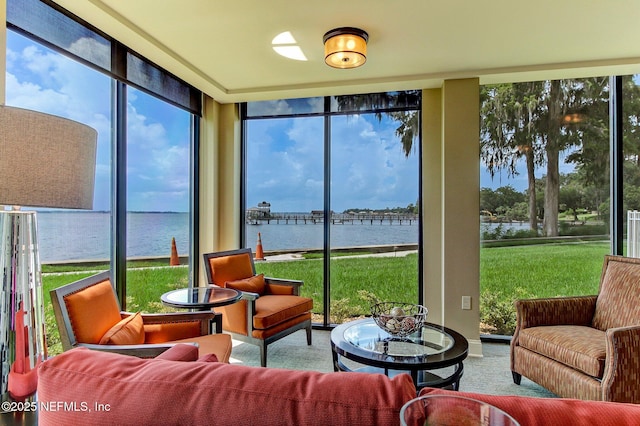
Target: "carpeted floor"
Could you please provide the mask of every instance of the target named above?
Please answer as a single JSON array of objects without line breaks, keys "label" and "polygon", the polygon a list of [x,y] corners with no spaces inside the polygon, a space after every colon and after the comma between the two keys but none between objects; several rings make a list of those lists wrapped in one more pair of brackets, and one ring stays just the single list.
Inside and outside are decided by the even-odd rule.
[{"label": "carpeted floor", "polygon": [[[464,372],[460,385],[460,390],[465,391],[499,395],[515,395],[545,397],[555,397],[552,393],[523,377],[520,386],[514,384],[509,367],[509,344],[497,343],[483,343],[483,357],[468,357],[464,362]],[[267,365],[270,367],[328,372],[333,371],[330,343],[330,331],[313,330],[313,345],[307,346],[306,342],[306,335],[302,330],[269,345]],[[259,366],[259,347],[234,340],[234,345],[231,357],[231,363],[242,364],[252,366]]]}]

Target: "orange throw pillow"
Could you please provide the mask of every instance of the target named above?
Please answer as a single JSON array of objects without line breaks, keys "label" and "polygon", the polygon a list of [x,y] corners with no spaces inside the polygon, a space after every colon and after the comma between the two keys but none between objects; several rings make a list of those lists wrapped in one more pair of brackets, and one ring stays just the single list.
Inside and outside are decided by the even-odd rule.
[{"label": "orange throw pillow", "polygon": [[242,291],[256,293],[260,295],[264,295],[265,289],[265,285],[264,274],[260,274],[252,277],[233,281],[227,281],[224,286],[226,287]]},{"label": "orange throw pillow", "polygon": [[109,330],[105,334],[100,340],[99,344],[112,345],[124,345],[143,344],[145,339],[144,327],[142,318],[139,312],[122,319]]}]

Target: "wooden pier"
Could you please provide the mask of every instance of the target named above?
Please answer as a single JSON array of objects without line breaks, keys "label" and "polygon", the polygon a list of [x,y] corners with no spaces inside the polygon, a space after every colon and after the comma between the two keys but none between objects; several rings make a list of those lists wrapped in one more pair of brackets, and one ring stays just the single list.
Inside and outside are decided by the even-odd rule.
[{"label": "wooden pier", "polygon": [[[329,220],[332,225],[356,225],[360,224],[379,225],[412,225],[418,222],[418,214],[397,214],[393,213],[385,214],[362,214],[332,213]],[[255,215],[247,215],[246,223],[251,225],[272,224],[292,224],[296,225],[303,224],[324,224],[324,215],[316,213],[303,214],[301,213],[271,213],[262,217]]]}]

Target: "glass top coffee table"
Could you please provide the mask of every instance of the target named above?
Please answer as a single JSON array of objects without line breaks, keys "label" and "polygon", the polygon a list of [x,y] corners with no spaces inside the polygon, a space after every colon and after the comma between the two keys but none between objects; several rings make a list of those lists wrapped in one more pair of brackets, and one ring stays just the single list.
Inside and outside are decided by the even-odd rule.
[{"label": "glass top coffee table", "polygon": [[197,287],[177,289],[163,294],[161,298],[162,303],[168,306],[176,308],[185,308],[195,310],[207,310],[216,307],[232,304],[238,301],[241,297],[242,293],[235,289],[212,286]]},{"label": "glass top coffee table", "polygon": [[[463,371],[463,361],[468,355],[468,342],[465,337],[451,329],[426,322],[422,329],[402,339],[394,337],[377,326],[371,317],[339,325],[331,333],[331,342],[334,371],[358,371],[382,373],[389,376],[405,372],[409,372],[418,390],[424,387],[450,387],[457,391]],[[345,365],[342,357],[364,365],[360,368],[353,369]],[[450,370],[444,367],[452,367],[453,373],[447,372],[444,378],[440,372],[436,373],[426,371],[439,369]]]}]

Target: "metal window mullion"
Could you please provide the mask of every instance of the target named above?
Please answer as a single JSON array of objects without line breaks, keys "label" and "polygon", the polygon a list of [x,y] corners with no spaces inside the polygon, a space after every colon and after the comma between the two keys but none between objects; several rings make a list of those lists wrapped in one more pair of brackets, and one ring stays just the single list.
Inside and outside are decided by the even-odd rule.
[{"label": "metal window mullion", "polygon": [[[324,215],[323,226],[324,236],[323,240],[324,254],[323,265],[324,269],[323,280],[323,297],[324,301],[323,308],[323,315],[324,317],[323,324],[326,328],[331,323],[330,318],[330,280],[331,276],[330,271],[331,252],[330,235],[331,196],[331,115],[325,115],[324,118]],[[324,100],[325,113],[330,109],[330,97],[325,97]]]},{"label": "metal window mullion", "polygon": [[189,196],[189,255],[189,287],[195,287],[199,286],[198,261],[200,253],[199,246],[200,222],[199,199],[199,187],[200,173],[199,160],[200,138],[200,127],[201,121],[200,117],[192,114],[191,119],[190,167],[190,173],[189,177],[190,181]]},{"label": "metal window mullion", "polygon": [[610,208],[610,214],[611,252],[615,255],[623,255],[624,224],[623,195],[623,165],[624,161],[623,142],[623,97],[622,90],[623,88],[621,76],[610,76],[610,97],[609,101],[610,123]]},{"label": "metal window mullion", "polygon": [[112,170],[111,237],[112,241],[111,248],[111,263],[112,279],[121,308],[126,310],[126,255],[127,207],[126,203],[127,183],[126,175],[127,157],[127,124],[126,109],[127,99],[126,84],[113,79],[112,90],[112,98],[113,102],[112,111]]}]

